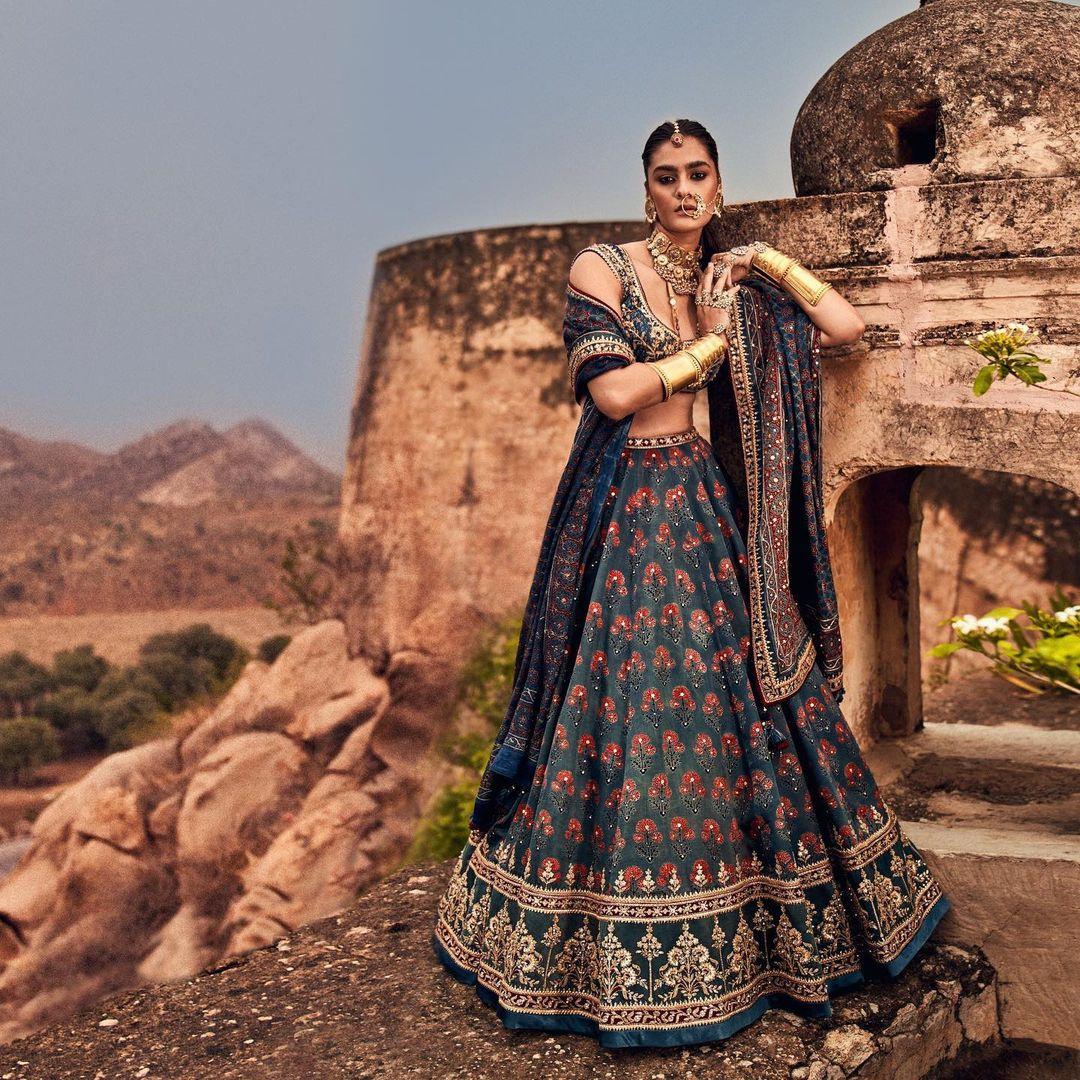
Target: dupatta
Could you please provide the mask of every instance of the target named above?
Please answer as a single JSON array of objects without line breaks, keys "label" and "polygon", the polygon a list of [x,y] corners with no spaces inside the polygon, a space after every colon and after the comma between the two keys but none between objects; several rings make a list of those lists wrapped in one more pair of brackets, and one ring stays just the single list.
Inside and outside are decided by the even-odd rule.
[{"label": "dupatta", "polygon": [[[783,290],[755,276],[745,278],[737,292],[731,333],[730,381],[714,377],[707,387],[714,453],[742,500],[749,565],[753,666],[765,705],[781,700],[800,688],[817,655],[837,701],[842,695],[840,634],[824,527],[821,490],[819,369],[814,323]],[[572,666],[602,545],[598,541],[612,508],[608,490],[634,414],[617,421],[600,412],[587,388],[590,380],[609,370],[651,358],[616,310],[567,284],[563,334],[571,386],[582,411],[570,453],[553,500],[523,618],[510,700],[479,786],[469,826],[480,831],[505,826],[521,792],[532,782],[550,717],[555,716]]]}]

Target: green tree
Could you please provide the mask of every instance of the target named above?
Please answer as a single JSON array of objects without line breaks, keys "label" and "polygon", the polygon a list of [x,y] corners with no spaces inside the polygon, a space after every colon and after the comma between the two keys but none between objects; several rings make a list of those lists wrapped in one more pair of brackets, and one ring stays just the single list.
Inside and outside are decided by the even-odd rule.
[{"label": "green tree", "polygon": [[129,688],[101,702],[97,730],[109,751],[125,750],[135,745],[153,732],[160,710],[157,699],[148,693]]},{"label": "green tree", "polygon": [[102,723],[102,698],[97,694],[72,686],[65,686],[42,701],[37,710],[41,716],[56,730],[63,755],[75,755],[96,752],[105,748],[106,740],[101,733]]},{"label": "green tree", "polygon": [[57,688],[66,687],[78,688],[84,691],[93,691],[110,669],[109,662],[95,653],[92,644],[82,644],[72,649],[59,651],[54,656],[52,669],[53,683]]},{"label": "green tree", "polygon": [[60,748],[55,732],[45,720],[31,715],[0,720],[0,776],[9,782],[21,783],[28,779],[34,768],[59,756]]},{"label": "green tree", "polygon": [[147,640],[140,649],[138,669],[156,685],[155,694],[162,708],[173,710],[204,694],[224,692],[238,677],[249,656],[238,642],[213,630],[208,623],[190,625],[181,631],[160,633]]},{"label": "green tree", "polygon": [[0,713],[9,717],[23,716],[51,686],[51,677],[47,668],[29,659],[23,652],[13,651],[0,656]]}]

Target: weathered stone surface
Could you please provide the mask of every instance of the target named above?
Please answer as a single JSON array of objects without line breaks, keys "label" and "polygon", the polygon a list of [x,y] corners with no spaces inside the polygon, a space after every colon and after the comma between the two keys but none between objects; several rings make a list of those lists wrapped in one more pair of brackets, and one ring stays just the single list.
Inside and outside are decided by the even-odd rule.
[{"label": "weathered stone surface", "polygon": [[1076,927],[1080,918],[1080,837],[1012,826],[1004,816],[986,828],[931,822],[905,822],[905,829],[951,900],[952,908],[936,940],[965,949],[977,946],[997,971],[1001,1029],[1005,1037],[1080,1049],[1080,1017],[1075,1007],[1079,982],[1074,961]]},{"label": "weathered stone surface", "polygon": [[[811,90],[795,121],[790,152],[796,189],[800,196],[892,186],[892,171],[913,159],[928,162],[935,182],[950,183],[966,179],[1080,174],[1080,134],[1073,120],[1080,105],[1080,13],[1073,5],[1030,0],[934,0],[882,27],[840,57]],[[912,140],[904,137],[903,126],[918,122],[922,111],[925,134]],[[925,109],[936,102],[937,116]],[[924,139],[930,152],[919,154]]]},{"label": "weathered stone surface", "polygon": [[[435,903],[448,878],[449,864],[399,872],[367,893],[349,910],[184,983],[141,990],[113,998],[71,1020],[0,1050],[0,1075],[55,1080],[93,1076],[198,1077],[469,1077],[481,1080],[604,1077],[620,1080],[709,1076],[719,1080],[870,1077],[876,1080],[916,1080],[969,1055],[988,1055],[996,1044],[995,1028],[982,1017],[973,1042],[957,1014],[966,1006],[983,1011],[993,1002],[993,972],[977,952],[928,944],[898,979],[877,981],[833,997],[833,1018],[807,1021],[777,1008],[725,1041],[684,1049],[604,1052],[589,1037],[506,1030],[492,1010],[442,969],[429,947]],[[899,1014],[917,1013],[919,1027],[909,1036],[889,1035]]]}]

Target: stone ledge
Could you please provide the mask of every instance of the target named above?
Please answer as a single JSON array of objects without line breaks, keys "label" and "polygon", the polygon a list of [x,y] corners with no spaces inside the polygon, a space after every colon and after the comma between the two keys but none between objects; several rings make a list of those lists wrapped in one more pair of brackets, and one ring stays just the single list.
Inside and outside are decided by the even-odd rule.
[{"label": "stone ledge", "polygon": [[564,1077],[672,1078],[703,1074],[722,1080],[753,1075],[758,1080],[838,1080],[850,1076],[918,1080],[956,1058],[976,1060],[998,1049],[996,976],[980,952],[929,942],[897,981],[876,982],[834,996],[834,1017],[811,1021],[777,1009],[723,1042],[685,1049],[605,1051],[587,1037],[506,1030],[474,992],[446,975],[430,950],[433,910],[451,870],[450,864],[400,871],[364,895],[350,911],[312,925],[272,945],[220,965],[192,980],[118,995],[73,1018],[0,1049],[0,1077],[60,1080],[65,1078],[314,1077],[388,1077],[553,1078]]}]

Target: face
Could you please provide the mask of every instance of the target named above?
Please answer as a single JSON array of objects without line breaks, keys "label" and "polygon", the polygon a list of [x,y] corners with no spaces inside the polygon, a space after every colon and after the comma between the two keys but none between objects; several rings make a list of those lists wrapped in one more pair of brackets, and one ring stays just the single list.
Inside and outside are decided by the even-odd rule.
[{"label": "face", "polygon": [[[722,182],[707,150],[699,139],[687,136],[678,148],[668,141],[653,152],[645,185],[646,193],[651,196],[657,211],[657,223],[671,234],[692,233],[704,227],[711,215],[718,190],[722,190]],[[693,211],[695,207],[694,193],[700,195],[706,206],[705,212],[696,220],[684,210]]]}]

